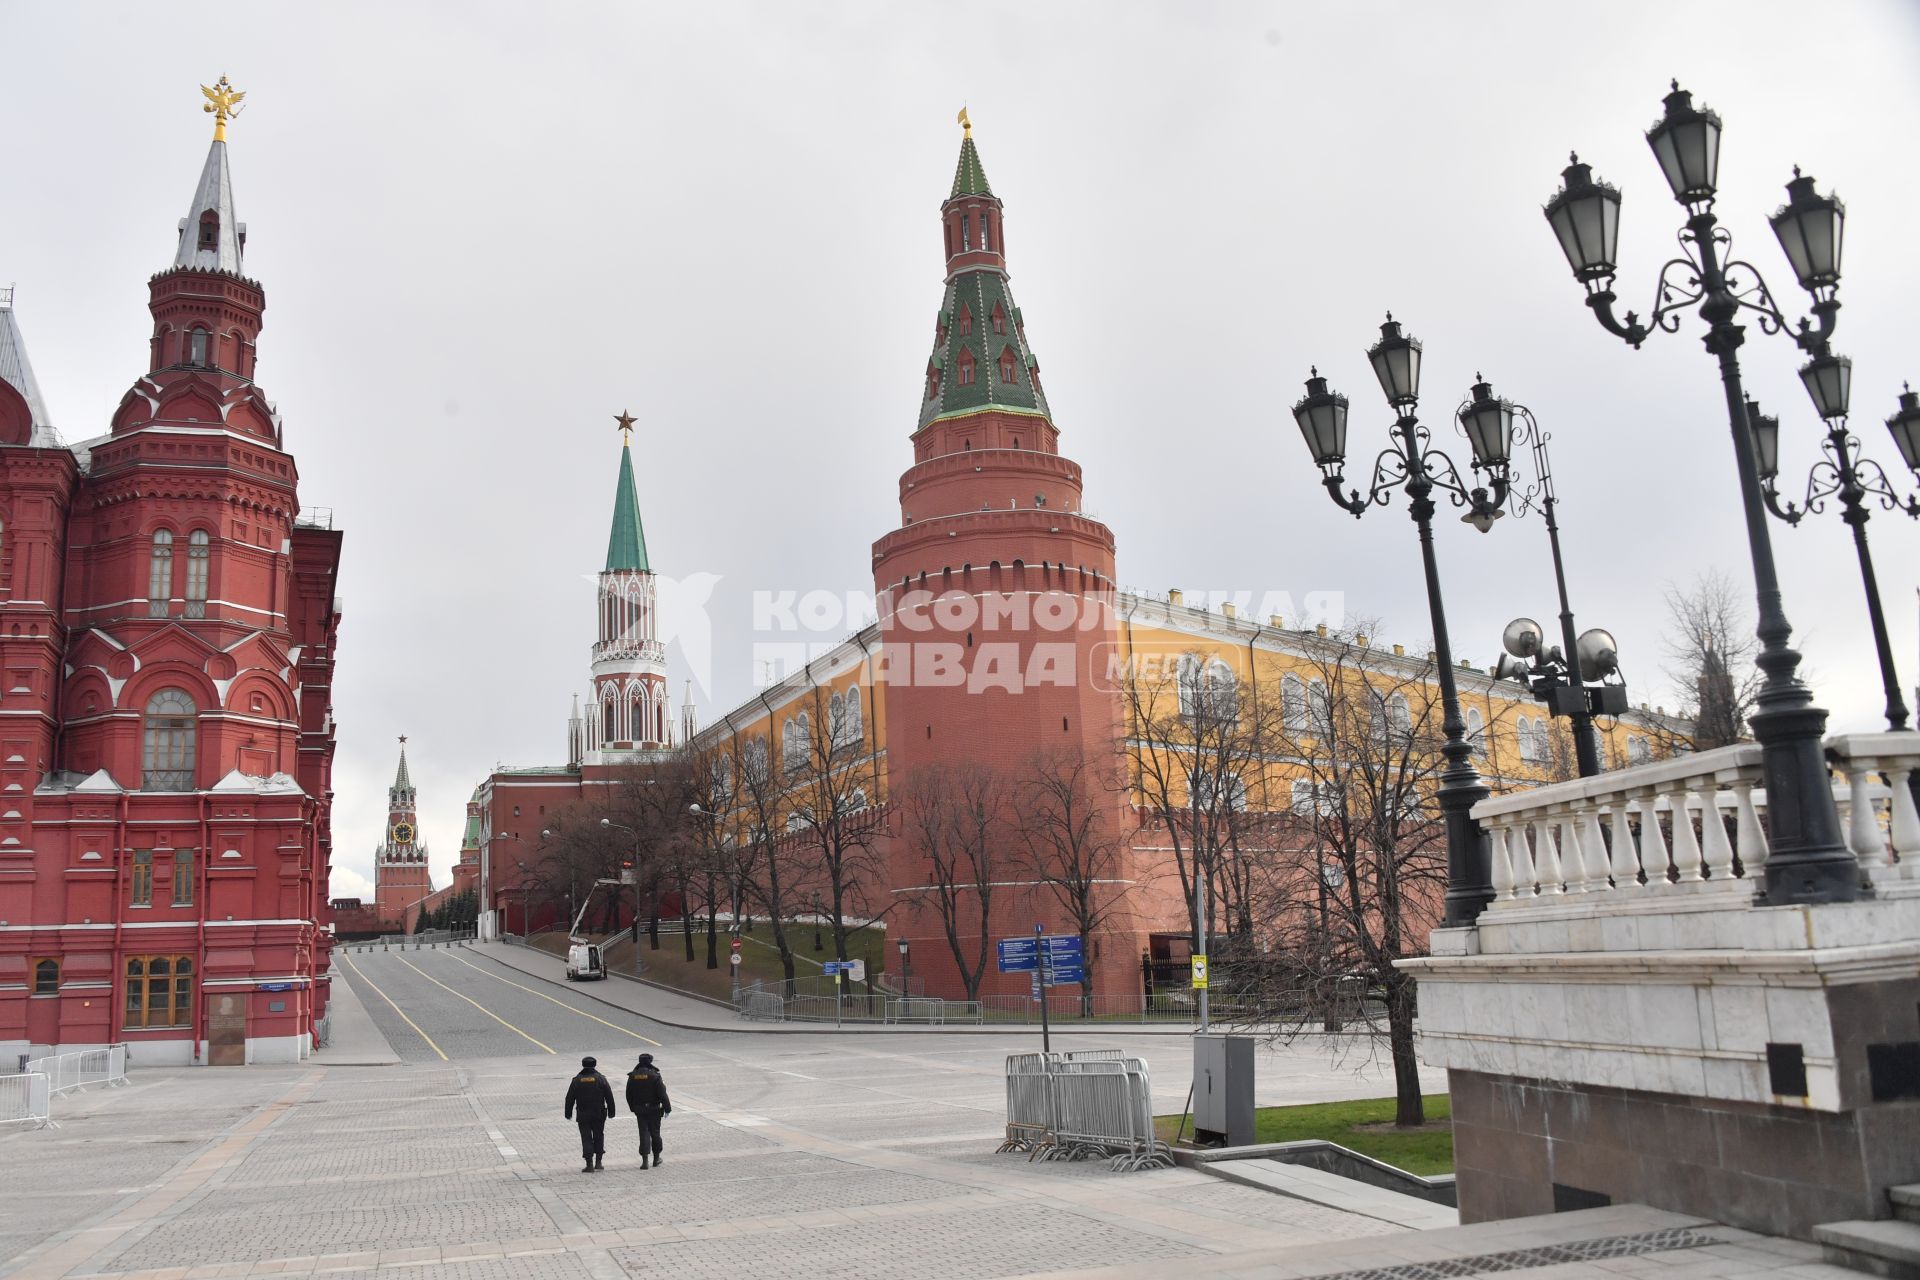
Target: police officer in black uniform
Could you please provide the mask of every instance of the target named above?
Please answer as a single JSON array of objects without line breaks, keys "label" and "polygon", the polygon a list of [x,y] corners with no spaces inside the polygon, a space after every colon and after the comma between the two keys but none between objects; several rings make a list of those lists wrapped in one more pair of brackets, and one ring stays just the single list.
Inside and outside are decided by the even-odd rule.
[{"label": "police officer in black uniform", "polygon": [[661,1119],[671,1112],[671,1106],[661,1073],[655,1065],[651,1054],[642,1053],[627,1079],[626,1098],[630,1111],[635,1115],[639,1130],[639,1148],[642,1169],[648,1168],[649,1150],[655,1167],[662,1162]]},{"label": "police officer in black uniform", "polygon": [[565,1100],[564,1117],[576,1120],[580,1134],[584,1164],[583,1173],[603,1168],[605,1122],[615,1114],[615,1099],[609,1082],[596,1068],[596,1059],[590,1055],[582,1059],[582,1069],[571,1081]]}]

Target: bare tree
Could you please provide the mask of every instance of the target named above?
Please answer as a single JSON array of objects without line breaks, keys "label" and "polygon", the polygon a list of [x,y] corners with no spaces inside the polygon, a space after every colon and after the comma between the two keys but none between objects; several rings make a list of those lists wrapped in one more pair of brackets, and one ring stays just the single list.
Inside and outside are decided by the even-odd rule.
[{"label": "bare tree", "polygon": [[1666,669],[1684,716],[1694,722],[1693,747],[1704,750],[1741,741],[1762,681],[1753,661],[1760,647],[1746,606],[1731,579],[1718,568],[1705,571],[1684,589],[1669,583],[1665,596],[1669,627],[1665,637]]},{"label": "bare tree", "polygon": [[[1237,674],[1218,657],[1189,652],[1137,656],[1124,686],[1129,754],[1135,786],[1157,832],[1165,836],[1172,869],[1178,877],[1196,947],[1203,928],[1211,937],[1223,922],[1227,932],[1241,940],[1251,939],[1255,918],[1253,895],[1258,866],[1271,842],[1272,828],[1262,797],[1277,725],[1278,709],[1253,686],[1243,688]],[[1196,903],[1195,884],[1202,877],[1211,886],[1205,922]]]},{"label": "bare tree", "polygon": [[771,761],[767,738],[753,736],[739,743],[736,760],[740,807],[737,828],[740,838],[752,848],[753,878],[742,882],[768,911],[773,936],[787,983],[796,979],[795,955],[785,927],[794,902],[801,900],[805,889],[793,856],[794,841],[785,833],[785,816],[790,810],[786,784]]},{"label": "bare tree", "polygon": [[867,896],[867,885],[880,882],[884,872],[874,846],[883,824],[874,802],[875,783],[860,704],[861,688],[857,684],[842,695],[814,685],[806,708],[789,716],[782,729],[781,761],[790,795],[794,851],[809,865],[809,879],[823,889],[836,961],[848,960],[848,914],[871,918],[879,914]]},{"label": "bare tree", "polygon": [[593,891],[599,881],[618,879],[624,863],[633,860],[632,843],[625,834],[600,825],[610,811],[602,801],[591,799],[571,803],[552,815],[532,871],[535,890],[543,901],[564,909],[569,925],[584,907],[598,906],[599,928],[592,930],[606,935],[621,928],[619,895],[606,893],[594,900]]},{"label": "bare tree", "polygon": [[[1290,823],[1296,833],[1264,888],[1275,943],[1269,976],[1271,1001],[1358,1019],[1363,1030],[1384,1034],[1396,1081],[1396,1124],[1417,1126],[1424,1118],[1414,1041],[1414,982],[1395,962],[1424,953],[1427,932],[1438,915],[1446,885],[1445,828],[1434,796],[1442,768],[1442,711],[1431,663],[1380,653],[1353,628],[1310,644],[1307,660],[1287,678],[1278,753],[1298,762],[1299,774],[1291,780]],[[1376,1006],[1364,998],[1370,991],[1383,997]],[[1374,1022],[1376,1008],[1384,1015],[1384,1029]]]},{"label": "bare tree", "polygon": [[928,883],[913,895],[935,906],[969,1000],[977,1000],[992,949],[990,934],[991,905],[1007,831],[1005,790],[997,774],[978,765],[952,767],[935,765],[922,768],[906,779],[897,799],[903,836],[910,847],[926,859]]},{"label": "bare tree", "polygon": [[736,827],[740,806],[737,759],[730,738],[703,749],[690,748],[687,758],[690,776],[690,861],[704,911],[707,969],[719,968],[717,917],[723,902],[727,904],[735,931],[740,925],[751,868],[742,852],[756,847],[740,838]]},{"label": "bare tree", "polygon": [[[1119,819],[1116,792],[1120,785],[1110,766],[1093,762],[1083,750],[1056,749],[1039,752],[1017,789],[1020,833],[1032,875],[1052,892],[1080,936],[1084,953],[1092,955],[1092,939],[1124,908],[1132,885],[1121,878],[1128,848]],[[1094,988],[1093,968],[1084,967],[1083,1007],[1089,1014]]]}]

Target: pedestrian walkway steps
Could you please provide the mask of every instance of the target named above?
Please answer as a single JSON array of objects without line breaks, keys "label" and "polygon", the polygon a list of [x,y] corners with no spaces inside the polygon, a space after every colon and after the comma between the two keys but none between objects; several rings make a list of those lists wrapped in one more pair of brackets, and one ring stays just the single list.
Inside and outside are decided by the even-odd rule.
[{"label": "pedestrian walkway steps", "polygon": [[1920,1184],[1889,1188],[1888,1198],[1894,1214],[1892,1219],[1843,1221],[1815,1226],[1813,1234],[1828,1262],[1869,1274],[1901,1280],[1920,1280]]},{"label": "pedestrian walkway steps", "polygon": [[1459,1226],[1459,1214],[1453,1208],[1307,1166],[1257,1158],[1208,1162],[1197,1166],[1221,1178],[1412,1229],[1425,1230]]},{"label": "pedestrian walkway steps", "polygon": [[1713,1245],[1716,1239],[1693,1228],[1679,1227],[1479,1254],[1338,1272],[1315,1273],[1315,1280],[1438,1280],[1442,1277],[1466,1277],[1668,1252]]}]

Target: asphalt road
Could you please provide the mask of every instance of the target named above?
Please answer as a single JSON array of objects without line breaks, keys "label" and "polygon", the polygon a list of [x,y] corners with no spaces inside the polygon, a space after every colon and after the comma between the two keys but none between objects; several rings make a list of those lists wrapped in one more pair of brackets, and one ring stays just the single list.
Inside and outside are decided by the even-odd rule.
[{"label": "asphalt road", "polygon": [[712,1039],[711,1034],[673,1028],[593,1000],[569,988],[541,981],[459,948],[396,951],[341,951],[339,967],[396,1053],[405,1061],[430,1063],[527,1056],[572,1059],[591,1053],[607,1062],[625,1062],[636,1053],[665,1046],[684,1046]]}]

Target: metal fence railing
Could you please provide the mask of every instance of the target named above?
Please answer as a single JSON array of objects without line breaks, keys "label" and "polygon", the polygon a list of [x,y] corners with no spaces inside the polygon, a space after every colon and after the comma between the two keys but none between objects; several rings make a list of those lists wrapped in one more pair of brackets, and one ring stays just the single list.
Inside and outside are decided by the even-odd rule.
[{"label": "metal fence railing", "polygon": [[[740,1015],[765,1020],[1039,1026],[1041,1005],[1028,994],[989,995],[970,1001],[920,995],[904,996],[882,985],[851,984],[837,997],[831,978],[805,977],[790,981],[762,981],[740,985],[733,1002]],[[1199,1026],[1199,1008],[1191,992],[1085,994],[1068,987],[1049,992],[1047,1016],[1056,1027],[1100,1023],[1154,1023]],[[1312,1008],[1278,1007],[1271,999],[1221,990],[1210,999],[1209,1020],[1215,1024],[1273,1026],[1336,1032],[1353,1023],[1384,1025],[1385,1004],[1371,997],[1344,998]]]},{"label": "metal fence railing", "polygon": [[[434,949],[470,942],[475,939],[475,930],[432,930],[411,934],[388,934],[366,939],[357,939],[343,945],[346,949],[365,951],[377,950]],[[505,940],[511,943],[521,941],[509,936]]]},{"label": "metal fence railing", "polygon": [[51,1124],[49,1079],[46,1074],[35,1071],[0,1076],[0,1125],[25,1124],[38,1128]]},{"label": "metal fence railing", "polygon": [[1144,1062],[1115,1050],[1094,1050],[1063,1054],[1025,1053],[1007,1056],[1007,1129],[1000,1151],[1028,1151],[1030,1160],[1106,1158],[1117,1171],[1172,1166],[1172,1150],[1154,1135],[1150,1075]]},{"label": "metal fence railing", "polygon": [[100,1048],[72,1051],[26,1060],[23,1069],[26,1074],[39,1073],[47,1076],[50,1095],[55,1096],[93,1084],[117,1086],[126,1084],[127,1046],[122,1043]]}]

